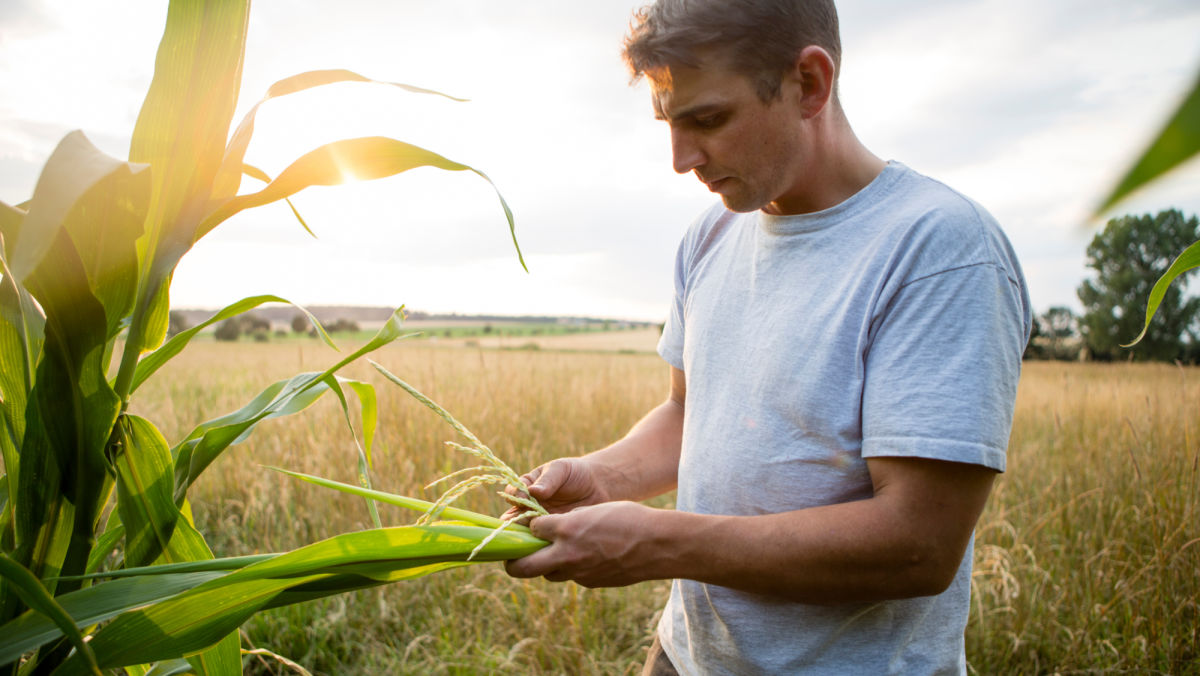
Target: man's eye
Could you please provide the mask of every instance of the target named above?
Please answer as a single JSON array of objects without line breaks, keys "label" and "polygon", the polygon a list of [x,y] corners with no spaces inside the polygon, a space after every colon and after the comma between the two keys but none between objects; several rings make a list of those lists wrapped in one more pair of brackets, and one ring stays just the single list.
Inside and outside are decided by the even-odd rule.
[{"label": "man's eye", "polygon": [[719,115],[707,115],[694,118],[694,123],[698,128],[705,129],[714,129],[718,127],[724,122],[725,116],[717,114]]}]

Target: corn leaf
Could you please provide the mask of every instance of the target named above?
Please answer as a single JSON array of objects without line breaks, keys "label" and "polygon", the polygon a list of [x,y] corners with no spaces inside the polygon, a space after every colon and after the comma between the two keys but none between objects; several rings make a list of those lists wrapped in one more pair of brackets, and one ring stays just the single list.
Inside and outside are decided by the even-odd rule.
[{"label": "corn leaf", "polygon": [[105,531],[98,538],[89,556],[85,571],[90,573],[98,570],[115,551],[124,539],[125,535],[124,525],[119,521],[119,514],[110,516]]},{"label": "corn leaf", "polygon": [[[401,507],[423,513],[428,511],[434,506],[432,502],[360,487],[302,473],[274,467],[267,468],[313,484],[347,493],[369,498],[376,501]],[[504,524],[501,519],[454,507],[446,507],[441,514],[448,519],[494,530]],[[514,525],[509,528],[523,532],[529,532],[526,526]]]},{"label": "corn leaf", "polygon": [[[267,173],[259,169],[248,164],[243,163],[243,173],[264,183],[270,183],[272,179]],[[296,208],[291,199],[284,199],[294,216],[307,233],[315,239],[318,237],[312,230]]]},{"label": "corn leaf", "polygon": [[[380,84],[398,87],[414,93],[439,95],[457,101],[464,101],[436,91],[399,83],[373,80],[348,70],[337,69],[304,72],[276,82],[268,90],[267,94],[248,111],[230,141],[219,173],[215,180],[212,196],[214,200],[223,201],[236,195],[240,185],[240,176],[244,171],[244,158],[254,130],[255,120],[259,106],[271,99],[316,87],[341,82],[360,82]],[[266,182],[270,179],[260,179]]]},{"label": "corn leaf", "polygon": [[[373,439],[377,405],[374,388],[368,383],[331,376],[324,380],[338,399],[348,427],[356,446],[358,466],[358,479],[361,487],[371,489],[370,471],[371,467],[370,443]],[[364,435],[367,439],[366,448],[360,442],[349,413],[349,408],[346,397],[341,387],[343,383],[349,385],[359,398]],[[366,502],[372,523],[377,528],[383,527],[373,500],[367,499]]]},{"label": "corn leaf", "polygon": [[[27,428],[23,439],[15,523],[16,545],[13,558],[40,577],[54,576],[65,567],[67,573],[84,571],[101,502],[113,484],[107,474],[105,451],[121,403],[104,377],[107,363],[107,320],[103,304],[90,290],[85,264],[67,230],[48,221],[34,221],[57,232],[48,254],[27,278],[26,285],[45,313],[45,340],[27,410]],[[36,197],[22,229],[21,239],[37,237],[28,218],[38,206]]]},{"label": "corn leaf", "polygon": [[18,283],[8,268],[0,241],[0,315],[0,422],[4,426],[0,433],[0,455],[3,459],[5,470],[3,482],[7,498],[3,510],[3,532],[0,537],[7,551],[13,548],[11,527],[14,519],[13,506],[19,502],[19,450],[23,442],[26,425],[26,411],[44,338],[44,318],[26,289]]},{"label": "corn leaf", "polygon": [[[486,175],[475,169],[414,145],[384,137],[366,137],[339,141],[324,145],[302,156],[285,169],[270,183],[260,191],[232,198],[222,203],[207,216],[199,227],[197,237],[203,236],[217,225],[240,211],[286,198],[305,188],[316,185],[338,185],[352,179],[369,180],[391,176],[418,167],[430,166],[450,171],[472,171],[494,185]],[[496,193],[504,210],[521,264],[525,266],[516,238],[512,213],[498,189]]]},{"label": "corn leaf", "polygon": [[1140,334],[1130,343],[1122,346],[1127,348],[1137,344],[1145,336],[1151,321],[1163,299],[1170,284],[1182,274],[1190,270],[1200,267],[1200,240],[1191,245],[1180,254],[1151,290],[1148,301],[1144,326]]},{"label": "corn leaf", "polygon": [[130,566],[146,565],[157,559],[168,547],[181,514],[173,499],[173,468],[171,455],[166,442],[150,423],[136,416],[124,415],[118,421],[121,443],[113,462],[117,480],[117,507],[126,530],[125,563]]},{"label": "corn leaf", "polygon": [[[177,563],[213,559],[212,553],[203,539],[173,500],[173,466],[170,451],[165,440],[154,426],[140,417],[125,414],[119,421],[121,448],[113,462],[117,478],[118,494],[117,506],[126,535],[125,566],[139,566],[154,563]],[[201,673],[237,673],[240,669],[239,641],[236,634],[230,634],[214,646],[198,655],[189,656],[188,661]]]},{"label": "corn leaf", "polygon": [[0,200],[0,236],[6,242],[15,242],[19,236],[20,229],[27,212],[25,207],[10,205]]},{"label": "corn leaf", "polygon": [[141,359],[134,374],[130,392],[134,391],[169,360],[182,351],[194,336],[212,324],[242,313],[268,302],[286,303],[295,307],[306,315],[325,343],[337,351],[337,348],[319,321],[308,310],[285,299],[274,295],[260,295],[245,298],[220,310],[208,319],[175,335],[159,348]]},{"label": "corn leaf", "polygon": [[[73,131],[61,140],[44,166],[15,242],[9,242],[9,265],[17,280],[23,282],[38,266],[51,248],[59,231],[72,213],[86,207],[91,213],[79,214],[77,218],[101,222],[106,214],[104,209],[132,208],[121,199],[107,199],[109,191],[105,187],[119,187],[126,183],[134,183],[139,193],[146,188],[144,175],[140,180],[131,180],[136,174],[142,174],[146,166],[121,161],[102,153],[79,131]],[[85,201],[88,192],[104,192]],[[110,242],[115,238],[109,237],[105,241]]]},{"label": "corn leaf", "polygon": [[[30,608],[53,621],[58,630],[68,638],[88,669],[97,676],[102,676],[93,653],[69,614],[62,608],[34,575],[5,554],[0,553],[0,575],[23,600]],[[15,660],[6,660],[0,657],[0,663],[5,664]],[[21,657],[19,652],[14,659]]]},{"label": "corn leaf", "polygon": [[161,344],[167,331],[168,289],[176,264],[194,241],[195,228],[209,201],[212,182],[220,166],[240,87],[249,10],[249,0],[229,0],[215,3],[171,2],[156,60],[154,77],[136,122],[129,153],[130,161],[150,164],[153,168],[152,198],[144,236],[139,242],[140,265],[138,293],[114,390],[126,401],[139,354]]},{"label": "corn leaf", "polygon": [[1139,158],[1095,210],[1095,215],[1099,216],[1138,189],[1186,161],[1200,152],[1200,72],[1196,81],[1177,109],[1159,133]]},{"label": "corn leaf", "polygon": [[[174,676],[192,673],[195,667],[188,660],[178,659],[162,660],[156,663],[146,671],[144,676]],[[126,667],[127,676],[133,676],[132,674],[128,674],[130,667]]]},{"label": "corn leaf", "polygon": [[[176,595],[206,582],[228,574],[227,569],[186,573],[164,574],[151,577],[128,577],[87,587],[55,598],[55,600],[72,619],[75,626],[86,627],[111,619],[123,613]],[[43,615],[34,611],[28,611],[0,627],[0,634],[6,638],[0,644],[0,663],[6,664],[35,649],[63,636],[63,629]]]},{"label": "corn leaf", "polygon": [[[95,633],[90,644],[102,668],[151,662],[193,652],[228,634],[258,610],[277,605],[280,596],[293,589],[295,598],[304,600],[345,591],[348,584],[360,589],[364,585],[409,579],[461,564],[481,540],[492,533],[489,529],[471,526],[440,524],[369,530],[340,535],[246,567],[145,608],[122,614]],[[479,561],[502,561],[527,555],[548,544],[526,533],[502,532],[475,557]],[[61,668],[60,674],[82,673],[83,663],[74,657]],[[344,581],[339,586],[328,582],[339,577]]]},{"label": "corn leaf", "polygon": [[246,438],[258,423],[267,418],[290,415],[306,408],[317,400],[330,387],[326,379],[347,364],[401,337],[401,327],[403,308],[397,310],[370,341],[323,372],[303,374],[272,384],[241,409],[200,425],[172,450],[175,461],[175,499],[179,504],[190,486],[205,468],[228,447]]}]

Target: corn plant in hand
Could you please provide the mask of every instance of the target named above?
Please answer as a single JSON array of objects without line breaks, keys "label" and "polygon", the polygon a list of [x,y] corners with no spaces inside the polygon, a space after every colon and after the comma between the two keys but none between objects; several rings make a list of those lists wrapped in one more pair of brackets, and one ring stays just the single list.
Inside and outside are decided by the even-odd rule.
[{"label": "corn plant in hand", "polygon": [[[370,455],[377,414],[372,386],[336,375],[343,366],[403,336],[399,309],[371,341],[326,369],[273,383],[242,408],[200,425],[184,438],[171,444],[150,421],[129,412],[135,391],[207,326],[281,297],[255,296],[231,304],[211,319],[166,341],[171,276],[195,242],[241,210],[287,198],[307,186],[341,183],[347,168],[360,178],[380,178],[423,166],[484,174],[422,148],[389,138],[359,138],[330,143],[301,157],[274,178],[244,162],[258,106],[229,135],[241,79],[249,1],[210,3],[171,1],[153,80],[135,125],[127,162],[100,153],[80,131],[66,135],[47,161],[29,202],[0,206],[0,444],[4,468],[0,492],[0,674],[99,673],[120,667],[128,674],[162,673],[235,674],[242,672],[236,627],[259,610],[399,580],[466,563],[518,557],[545,545],[522,529],[461,510],[442,512],[456,522],[352,532],[283,554],[217,559],[192,521],[187,489],[221,453],[253,432],[261,420],[300,412],[326,393],[334,393],[350,421],[348,391],[358,399],[362,421],[358,488],[370,492]],[[334,82],[370,82],[350,71],[313,71],[280,80],[263,101]],[[260,191],[241,192],[243,174],[267,183]],[[384,82],[426,96],[430,90]],[[511,229],[513,216],[500,198]]]}]

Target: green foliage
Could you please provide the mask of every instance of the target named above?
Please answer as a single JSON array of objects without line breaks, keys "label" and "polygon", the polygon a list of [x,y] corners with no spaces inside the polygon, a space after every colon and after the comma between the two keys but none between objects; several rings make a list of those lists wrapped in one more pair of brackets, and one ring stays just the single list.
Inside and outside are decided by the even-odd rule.
[{"label": "green foliage", "polygon": [[1087,250],[1088,266],[1095,271],[1097,277],[1085,281],[1077,291],[1086,310],[1079,324],[1085,341],[1093,357],[1100,359],[1123,358],[1121,346],[1133,340],[1145,329],[1133,356],[1153,360],[1171,360],[1185,358],[1190,345],[1198,340],[1196,320],[1200,317],[1200,298],[1188,298],[1180,287],[1162,285],[1157,306],[1165,311],[1152,322],[1145,318],[1142,311],[1144,301],[1170,266],[1174,254],[1200,236],[1200,221],[1196,217],[1186,218],[1177,210],[1167,210],[1154,215],[1124,216],[1110,220],[1104,230],[1095,236]]},{"label": "green foliage", "polygon": [[1140,157],[1118,182],[1096,210],[1096,214],[1103,213],[1143,186],[1150,183],[1174,168],[1182,164],[1200,152],[1200,71],[1196,80],[1189,92],[1185,94],[1179,106]]},{"label": "green foliage", "polygon": [[[1200,72],[1195,83],[1159,133],[1095,211],[1097,216],[1111,208],[1139,189],[1200,153]],[[1148,297],[1142,331],[1130,345],[1142,341],[1150,327],[1151,321],[1159,309],[1170,285],[1183,273],[1200,266],[1200,241],[1195,241],[1182,252],[1158,280]]]},{"label": "green foliage", "polygon": [[[169,287],[175,267],[198,239],[241,210],[283,199],[308,186],[341,183],[347,170],[362,178],[380,178],[422,166],[481,172],[393,138],[350,139],[329,144],[300,157],[274,180],[244,162],[258,105],[229,136],[240,85],[249,9],[248,0],[213,3],[171,1],[153,78],[133,132],[128,162],[104,155],[79,131],[68,134],[51,155],[27,204],[0,204],[0,446],[4,467],[0,494],[0,675],[93,673],[125,666],[128,673],[147,673],[140,664],[154,661],[203,674],[241,674],[237,626],[259,610],[406,578],[463,564],[491,530],[445,524],[348,534],[292,552],[258,559],[217,560],[193,522],[187,491],[206,468],[265,419],[300,413],[327,392],[335,396],[357,446],[359,486],[370,490],[370,457],[377,416],[374,388],[336,375],[342,367],[402,337],[403,310],[397,310],[372,339],[325,370],[278,381],[240,409],[200,425],[172,445],[150,421],[129,413],[131,396],[202,329],[217,322],[247,323],[241,314],[277,296],[255,296],[234,303],[196,327],[174,326],[169,341]],[[265,100],[329,83],[372,80],[348,71],[314,71],[284,79],[270,89]],[[495,537],[478,555],[479,561],[517,556],[543,544],[515,527]],[[268,183],[262,190],[238,195],[243,173]],[[351,422],[349,390],[359,404],[361,437]],[[301,308],[328,343],[325,329]],[[421,94],[436,93],[405,85],[394,85]],[[146,577],[121,578],[121,569]],[[500,198],[511,230],[512,216]],[[373,501],[366,501],[377,527]]]}]

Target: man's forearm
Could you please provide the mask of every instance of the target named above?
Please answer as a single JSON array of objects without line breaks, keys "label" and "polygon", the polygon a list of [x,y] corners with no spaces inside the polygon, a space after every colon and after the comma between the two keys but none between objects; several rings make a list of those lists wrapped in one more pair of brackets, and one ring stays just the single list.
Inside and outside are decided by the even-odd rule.
[{"label": "man's forearm", "polygon": [[648,577],[660,579],[684,578],[800,602],[817,604],[867,602],[940,593],[948,582],[937,551],[921,542],[899,523],[879,519],[881,510],[869,500],[786,513],[744,517],[703,515],[656,509],[648,525],[662,544],[654,549],[663,556]]},{"label": "man's forearm", "polygon": [[508,565],[510,573],[522,577],[543,575],[552,580],[574,580],[586,586],[620,586],[653,579],[690,579],[795,601],[818,604],[870,602],[940,593],[954,578],[992,484],[995,472],[980,466],[906,458],[877,458],[869,460],[876,489],[872,498],[781,513],[750,516],[705,515],[651,508],[631,502],[608,502],[532,520],[533,533],[554,545]]}]

